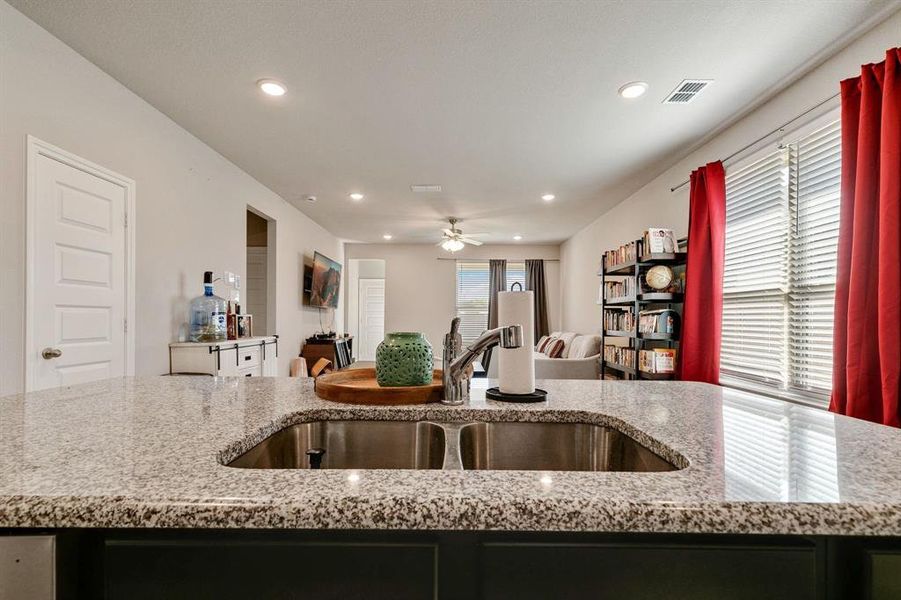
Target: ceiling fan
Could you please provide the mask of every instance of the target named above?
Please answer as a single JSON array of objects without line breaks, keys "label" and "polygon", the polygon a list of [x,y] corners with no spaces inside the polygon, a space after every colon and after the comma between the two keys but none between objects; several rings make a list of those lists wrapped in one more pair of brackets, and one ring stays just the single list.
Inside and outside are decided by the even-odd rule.
[{"label": "ceiling fan", "polygon": [[443,240],[436,245],[449,252],[454,253],[464,248],[467,243],[475,246],[481,246],[482,242],[463,235],[462,230],[456,228],[456,224],[458,223],[458,219],[452,217],[448,219],[451,228],[446,228],[442,230],[443,234]]}]

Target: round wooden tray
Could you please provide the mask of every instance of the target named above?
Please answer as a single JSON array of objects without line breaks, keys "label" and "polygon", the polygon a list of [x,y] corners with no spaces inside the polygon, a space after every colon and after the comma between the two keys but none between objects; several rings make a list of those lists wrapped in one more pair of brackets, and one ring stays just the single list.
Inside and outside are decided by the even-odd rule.
[{"label": "round wooden tray", "polygon": [[375,369],[369,368],[348,369],[320,376],[315,381],[315,392],[320,398],[343,403],[367,405],[408,405],[440,402],[443,393],[442,372],[439,368],[433,371],[433,379],[431,385],[402,387],[381,387],[376,380]]}]

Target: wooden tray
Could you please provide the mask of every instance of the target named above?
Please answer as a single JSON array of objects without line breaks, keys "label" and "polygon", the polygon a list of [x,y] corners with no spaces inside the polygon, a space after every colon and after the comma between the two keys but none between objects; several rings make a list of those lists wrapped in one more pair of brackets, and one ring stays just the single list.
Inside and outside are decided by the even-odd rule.
[{"label": "wooden tray", "polygon": [[442,372],[439,368],[434,370],[432,384],[423,386],[397,387],[380,387],[376,380],[375,368],[362,368],[360,369],[348,369],[320,376],[315,381],[315,392],[320,398],[343,403],[369,405],[408,405],[440,402],[443,393]]}]

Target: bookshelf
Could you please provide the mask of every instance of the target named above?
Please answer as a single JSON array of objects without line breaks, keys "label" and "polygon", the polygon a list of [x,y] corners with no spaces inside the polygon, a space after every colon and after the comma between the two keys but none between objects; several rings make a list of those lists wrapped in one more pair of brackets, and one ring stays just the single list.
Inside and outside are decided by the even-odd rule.
[{"label": "bookshelf", "polygon": [[[686,261],[685,240],[680,240],[675,252],[643,253],[642,249],[648,246],[648,232],[641,238],[625,244],[619,248],[604,253],[598,274],[601,281],[599,300],[602,311],[601,340],[601,379],[653,380],[675,380],[675,374],[667,372],[650,372],[639,368],[639,351],[657,348],[678,350],[684,287],[684,269]],[[673,269],[676,285],[666,292],[649,289],[644,280],[647,270],[656,265],[666,265]],[[678,314],[672,331],[639,332],[639,318],[651,319],[666,318],[671,313],[654,311],[673,311]],[[613,339],[621,340],[622,344],[608,344]]]}]

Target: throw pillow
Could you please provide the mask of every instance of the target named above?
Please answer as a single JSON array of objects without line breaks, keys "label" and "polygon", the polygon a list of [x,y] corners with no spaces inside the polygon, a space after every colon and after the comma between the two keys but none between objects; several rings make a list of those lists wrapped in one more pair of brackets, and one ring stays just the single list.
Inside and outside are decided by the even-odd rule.
[{"label": "throw pillow", "polygon": [[552,338],[547,335],[543,335],[539,340],[537,344],[535,350],[543,353],[545,348]]},{"label": "throw pillow", "polygon": [[567,357],[573,359],[582,359],[598,355],[600,352],[600,336],[594,335],[582,335],[575,338],[571,344]]},{"label": "throw pillow", "polygon": [[547,346],[545,350],[545,355],[549,358],[561,358],[565,347],[564,341],[561,339],[553,339]]},{"label": "throw pillow", "polygon": [[578,335],[574,332],[565,332],[560,334],[559,339],[563,340],[564,344],[564,350],[561,358],[567,358],[569,353],[570,346],[572,342]]}]

